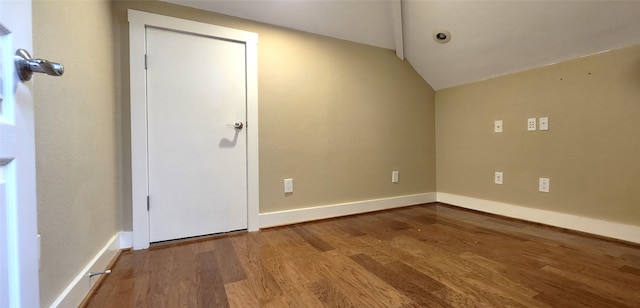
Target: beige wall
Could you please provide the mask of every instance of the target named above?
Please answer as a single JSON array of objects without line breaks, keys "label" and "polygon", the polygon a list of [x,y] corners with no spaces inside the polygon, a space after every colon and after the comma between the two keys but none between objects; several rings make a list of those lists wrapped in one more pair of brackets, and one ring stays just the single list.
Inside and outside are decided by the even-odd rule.
[{"label": "beige wall", "polygon": [[[393,51],[276,27],[160,2],[148,1],[144,2],[113,2],[116,22],[116,42],[119,46],[118,80],[122,95],[118,103],[122,116],[121,128],[123,168],[123,229],[131,230],[130,175],[128,124],[128,26],[126,12],[128,8],[256,32],[259,36],[258,59],[259,83],[260,213],[435,191],[435,156],[434,91],[407,63],[398,59]],[[295,192],[288,197],[283,194],[283,178],[294,178]],[[392,170],[400,170],[400,184],[392,184],[390,180]]]},{"label": "beige wall", "polygon": [[[446,90],[434,92],[407,63],[397,59],[392,51],[265,25],[249,21],[153,1],[118,2],[94,1],[35,1],[34,6],[34,54],[64,63],[66,70],[64,78],[36,77],[35,83],[39,226],[42,237],[41,304],[48,305],[117,230],[131,230],[128,74],[128,43],[127,8],[253,31],[259,33],[260,211],[267,212],[360,200],[436,191],[436,155],[437,159],[437,191],[640,225],[639,193],[640,166],[636,163],[640,153],[640,50],[638,46]],[[549,116],[551,131],[525,132],[526,117]],[[537,177],[551,177],[551,194],[537,193]],[[290,177],[294,178],[296,193],[286,198],[282,192],[282,179]],[[505,171],[505,185],[492,185],[494,170]],[[492,134],[493,120],[504,120],[505,133]],[[400,170],[400,184],[390,184],[390,170]]]},{"label": "beige wall", "polygon": [[[437,191],[443,192],[636,225],[640,225],[640,163],[640,45],[485,81],[436,92],[437,170]],[[526,132],[526,118],[549,116],[550,131]],[[537,192],[539,176],[551,178],[550,193]],[[493,134],[493,120],[504,120],[504,134]],[[493,185],[494,171],[504,171],[504,185]]]},{"label": "beige wall", "polygon": [[63,63],[65,68],[64,76],[56,78],[40,75],[34,76],[34,91],[36,130],[37,198],[38,202],[38,230],[42,237],[40,281],[41,289],[41,305],[48,306],[119,229],[117,214],[114,109],[114,71],[111,9],[108,1],[33,1],[34,55]]},{"label": "beige wall", "polygon": [[[37,171],[39,230],[42,238],[41,303],[48,306],[110,238],[120,230],[131,230],[128,76],[128,29],[126,9],[131,8],[256,32],[260,34],[259,61],[261,212],[435,191],[435,152],[434,92],[407,63],[397,59],[392,51],[260,24],[158,2],[58,1],[35,1],[33,6],[34,34],[34,54],[65,64],[65,75],[60,78],[35,77]],[[282,192],[282,178],[294,177],[296,192],[287,198]],[[390,170],[400,170],[401,183],[390,184]]]}]

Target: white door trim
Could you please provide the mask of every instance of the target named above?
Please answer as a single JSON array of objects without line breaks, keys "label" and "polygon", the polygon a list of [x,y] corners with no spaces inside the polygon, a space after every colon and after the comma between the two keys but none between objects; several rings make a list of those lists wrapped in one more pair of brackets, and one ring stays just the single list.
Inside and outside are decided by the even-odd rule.
[{"label": "white door trim", "polygon": [[246,48],[247,90],[247,119],[246,123],[247,135],[247,169],[248,231],[255,231],[259,230],[259,201],[258,102],[257,69],[257,53],[258,35],[254,33],[192,21],[132,10],[128,10],[130,55],[130,96],[131,130],[132,188],[133,244],[133,249],[144,249],[149,247],[149,224],[147,206],[148,185],[147,142],[146,83],[145,58],[145,27],[151,26],[184,32],[193,33],[245,43]]}]

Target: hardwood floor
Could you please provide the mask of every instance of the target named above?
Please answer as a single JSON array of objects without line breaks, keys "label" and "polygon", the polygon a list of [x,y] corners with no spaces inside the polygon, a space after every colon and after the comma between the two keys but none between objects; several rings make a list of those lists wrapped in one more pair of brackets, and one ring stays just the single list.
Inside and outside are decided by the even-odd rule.
[{"label": "hardwood floor", "polygon": [[88,302],[87,307],[477,307],[640,307],[640,247],[592,237],[548,227],[472,212],[441,204],[430,204],[269,229],[254,233],[241,233],[205,240],[153,247],[147,250],[124,252],[112,270]]}]

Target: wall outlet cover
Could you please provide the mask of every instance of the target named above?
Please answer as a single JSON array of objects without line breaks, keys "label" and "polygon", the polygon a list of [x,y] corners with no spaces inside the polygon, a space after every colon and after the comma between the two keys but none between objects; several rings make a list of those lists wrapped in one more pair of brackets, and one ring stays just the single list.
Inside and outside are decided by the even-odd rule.
[{"label": "wall outlet cover", "polygon": [[293,179],[284,179],[284,193],[293,193]]},{"label": "wall outlet cover", "polygon": [[499,185],[503,184],[503,178],[504,180],[503,172],[495,172],[494,179],[494,183]]},{"label": "wall outlet cover", "polygon": [[537,119],[535,118],[529,118],[527,121],[527,130],[530,131],[535,131],[537,128],[536,129]]},{"label": "wall outlet cover", "polygon": [[540,117],[539,120],[539,130],[544,131],[550,130],[549,129],[549,121],[548,117]]},{"label": "wall outlet cover", "polygon": [[503,121],[501,120],[498,120],[494,121],[494,132],[497,133],[502,133],[503,131]]},{"label": "wall outlet cover", "polygon": [[399,171],[392,171],[392,183],[398,183],[399,181]]},{"label": "wall outlet cover", "polygon": [[539,178],[539,191],[542,192],[548,193],[550,188],[550,179],[548,178]]}]

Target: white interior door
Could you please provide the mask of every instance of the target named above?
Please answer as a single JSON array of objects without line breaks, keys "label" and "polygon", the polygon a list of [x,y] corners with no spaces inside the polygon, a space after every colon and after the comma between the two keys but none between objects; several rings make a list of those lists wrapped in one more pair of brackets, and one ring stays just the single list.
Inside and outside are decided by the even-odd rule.
[{"label": "white interior door", "polygon": [[146,27],[147,81],[149,209],[150,242],[154,242],[238,230],[247,229],[247,153],[245,128],[234,127],[235,122],[241,122],[243,127],[246,117],[246,44],[199,35]]},{"label": "white interior door", "polygon": [[0,55],[2,60],[0,66],[1,75],[0,130],[0,307],[39,307],[37,218],[35,180],[35,157],[33,103],[29,87],[17,80],[14,62],[14,55],[17,48],[32,49],[31,8],[31,1],[14,1],[0,0]]}]

